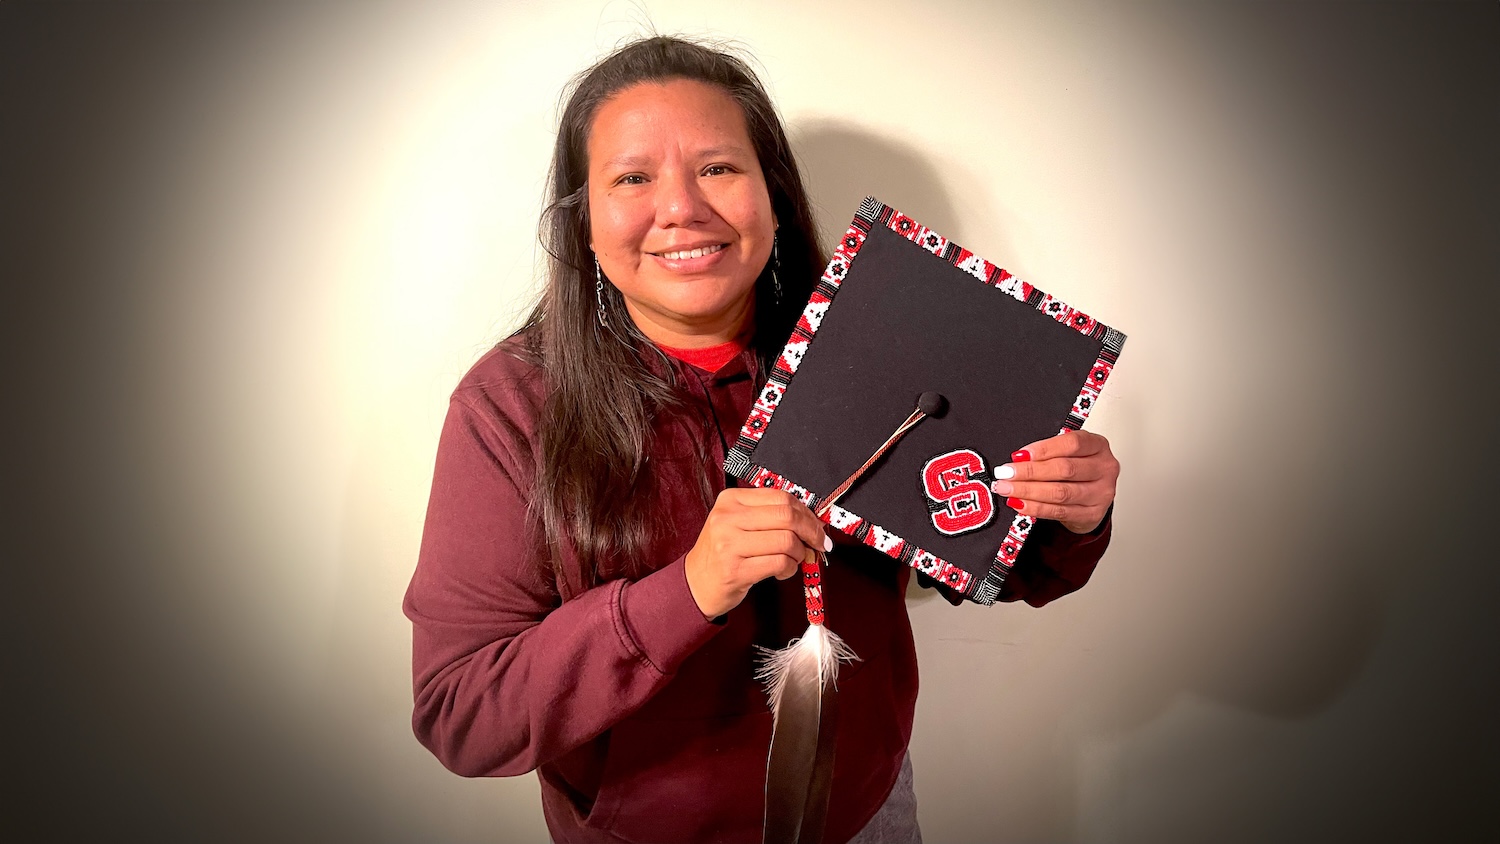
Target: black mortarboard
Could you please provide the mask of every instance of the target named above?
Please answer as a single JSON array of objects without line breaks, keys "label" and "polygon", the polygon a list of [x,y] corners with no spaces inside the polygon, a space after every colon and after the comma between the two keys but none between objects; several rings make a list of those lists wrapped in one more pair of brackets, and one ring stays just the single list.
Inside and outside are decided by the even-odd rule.
[{"label": "black mortarboard", "polygon": [[726,460],[726,470],[752,484],[787,489],[815,509],[879,449],[919,404],[928,415],[867,470],[822,517],[828,523],[951,587],[978,604],[993,603],[1032,526],[1032,518],[1015,513],[990,491],[991,471],[1028,443],[1083,425],[1123,346],[1125,335],[1032,286],[875,199],[866,198],[840,242]]}]

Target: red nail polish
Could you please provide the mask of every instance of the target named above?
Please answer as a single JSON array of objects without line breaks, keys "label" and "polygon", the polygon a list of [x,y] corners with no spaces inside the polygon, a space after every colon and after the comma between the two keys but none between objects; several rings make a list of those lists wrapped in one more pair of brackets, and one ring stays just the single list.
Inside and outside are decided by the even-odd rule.
[{"label": "red nail polish", "polygon": [[1012,462],[1026,462],[1031,460],[1031,456],[1028,450],[1022,449],[1012,453],[1011,458]]},{"label": "red nail polish", "polygon": [[1006,498],[1006,505],[1013,510],[1020,511],[1023,509],[1024,503],[1022,500],[1012,497]]}]

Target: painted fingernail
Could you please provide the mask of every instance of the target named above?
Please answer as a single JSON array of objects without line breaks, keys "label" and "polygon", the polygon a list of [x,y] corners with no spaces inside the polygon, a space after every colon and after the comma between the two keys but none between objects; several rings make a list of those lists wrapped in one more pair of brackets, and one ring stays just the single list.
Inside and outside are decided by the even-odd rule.
[{"label": "painted fingernail", "polygon": [[991,490],[998,495],[1009,496],[1013,490],[1013,485],[1008,481],[998,480],[991,483]]},{"label": "painted fingernail", "polygon": [[824,537],[824,553],[833,551],[834,543],[831,537],[825,534]]},{"label": "painted fingernail", "polygon": [[1007,480],[1015,477],[1015,469],[1013,465],[1009,464],[1003,464],[995,469],[993,477],[997,480]]},{"label": "painted fingernail", "polygon": [[1012,462],[1026,462],[1031,460],[1031,456],[1028,450],[1023,449],[1013,452],[1011,456]]},{"label": "painted fingernail", "polygon": [[1023,510],[1024,504],[1022,500],[1012,497],[1006,499],[1006,505],[1013,510],[1018,511]]}]

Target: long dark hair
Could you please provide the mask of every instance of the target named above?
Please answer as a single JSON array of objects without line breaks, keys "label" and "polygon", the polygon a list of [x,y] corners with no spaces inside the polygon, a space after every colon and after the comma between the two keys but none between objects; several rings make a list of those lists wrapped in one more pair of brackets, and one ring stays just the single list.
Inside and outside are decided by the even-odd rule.
[{"label": "long dark hair", "polygon": [[[587,142],[596,110],[616,93],[640,83],[687,79],[718,86],[740,105],[765,179],[778,227],[780,297],[775,295],[768,266],[756,283],[754,346],[762,378],[780,351],[826,262],[818,248],[810,204],[780,119],[754,72],[745,61],[724,51],[677,38],[655,36],[622,47],[575,78],[567,90],[550,171],[547,203],[538,233],[549,258],[546,286],[539,302],[518,334],[542,367],[548,390],[540,426],[541,463],[531,504],[533,516],[553,550],[565,539],[572,543],[583,569],[582,588],[616,577],[639,577],[661,562],[645,558],[668,519],[660,512],[658,480],[652,466],[653,421],[661,411],[690,408],[698,401],[677,382],[667,358],[635,326],[617,289],[606,283],[603,296],[610,326],[602,328],[597,318],[595,263],[590,249]],[[549,560],[565,590],[574,579],[565,576],[555,549]],[[700,461],[707,462],[709,429],[697,441]],[[711,494],[707,476],[698,478],[705,506]]]}]

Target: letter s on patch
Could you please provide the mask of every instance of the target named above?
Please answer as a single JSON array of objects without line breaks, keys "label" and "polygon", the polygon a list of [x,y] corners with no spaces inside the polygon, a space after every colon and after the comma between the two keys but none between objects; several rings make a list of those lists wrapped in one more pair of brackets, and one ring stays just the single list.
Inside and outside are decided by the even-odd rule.
[{"label": "letter s on patch", "polygon": [[991,491],[983,480],[976,479],[985,469],[984,459],[977,453],[968,449],[959,449],[933,458],[926,463],[922,472],[922,484],[934,527],[945,535],[957,535],[982,528],[994,518],[995,507]]}]

